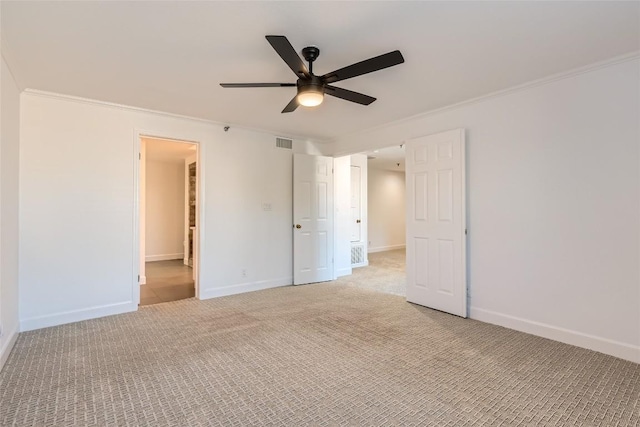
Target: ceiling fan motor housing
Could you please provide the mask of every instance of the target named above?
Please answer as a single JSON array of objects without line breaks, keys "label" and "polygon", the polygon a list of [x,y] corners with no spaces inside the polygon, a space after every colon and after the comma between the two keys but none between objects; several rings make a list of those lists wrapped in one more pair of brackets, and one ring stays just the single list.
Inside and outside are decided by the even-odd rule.
[{"label": "ceiling fan motor housing", "polygon": [[324,92],[325,85],[324,81],[319,77],[311,74],[310,78],[301,78],[297,80],[298,94],[302,91],[309,91]]}]

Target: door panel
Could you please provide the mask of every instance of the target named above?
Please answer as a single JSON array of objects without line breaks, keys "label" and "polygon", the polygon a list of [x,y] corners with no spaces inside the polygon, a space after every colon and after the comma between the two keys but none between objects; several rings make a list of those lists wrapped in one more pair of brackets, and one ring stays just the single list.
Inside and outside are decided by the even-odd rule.
[{"label": "door panel", "polygon": [[[413,285],[417,287],[424,288],[426,289],[429,281],[428,279],[429,269],[429,258],[428,254],[429,240],[428,238],[416,237],[414,240],[414,253],[412,257],[412,263],[415,269],[415,276]],[[406,263],[411,264],[408,259]],[[409,255],[407,252],[407,258]]]},{"label": "door panel", "polygon": [[407,301],[465,317],[467,316],[466,258],[466,240],[465,236],[466,220],[465,193],[465,153],[464,130],[461,129],[409,140],[406,144],[407,222]]},{"label": "door panel", "polygon": [[314,156],[303,154],[294,154],[294,210],[293,214],[294,224],[294,285],[326,281],[333,279],[333,159],[329,157]]}]

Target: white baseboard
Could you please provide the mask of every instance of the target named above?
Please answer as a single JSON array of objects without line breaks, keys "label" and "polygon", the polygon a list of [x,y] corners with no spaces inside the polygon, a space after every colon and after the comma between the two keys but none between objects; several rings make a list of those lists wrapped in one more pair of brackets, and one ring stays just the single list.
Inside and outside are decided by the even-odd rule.
[{"label": "white baseboard", "polygon": [[140,276],[140,279],[139,284],[141,285],[145,285],[146,283],[146,276]]},{"label": "white baseboard", "polygon": [[283,278],[238,284],[229,286],[205,289],[201,289],[199,297],[201,300],[250,292],[278,287],[293,285],[293,277],[287,277]]},{"label": "white baseboard", "polygon": [[372,247],[368,248],[368,253],[373,253],[387,251],[406,248],[406,244],[398,244],[400,245],[395,245],[376,247]]},{"label": "white baseboard", "polygon": [[149,255],[145,256],[145,261],[148,262],[162,261],[180,259],[184,259],[184,254],[182,253],[176,253],[174,254],[169,254]]},{"label": "white baseboard", "polygon": [[523,332],[580,347],[589,349],[637,363],[640,363],[640,346],[636,346],[607,339],[538,322],[507,315],[492,311],[478,308],[470,307],[470,318]]},{"label": "white baseboard", "polygon": [[5,364],[13,348],[18,337],[18,333],[17,329],[15,329],[8,333],[8,338],[5,343],[0,350],[0,372]]},{"label": "white baseboard", "polygon": [[135,311],[137,310],[138,305],[130,301],[82,309],[23,319],[20,322],[20,331],[22,332],[86,320],[112,315]]},{"label": "white baseboard", "polygon": [[351,275],[352,273],[352,267],[345,267],[347,268],[337,269],[336,272],[336,278],[344,276]]},{"label": "white baseboard", "polygon": [[355,268],[365,267],[369,265],[369,263],[367,259],[365,262],[356,264],[352,264],[352,269]]}]

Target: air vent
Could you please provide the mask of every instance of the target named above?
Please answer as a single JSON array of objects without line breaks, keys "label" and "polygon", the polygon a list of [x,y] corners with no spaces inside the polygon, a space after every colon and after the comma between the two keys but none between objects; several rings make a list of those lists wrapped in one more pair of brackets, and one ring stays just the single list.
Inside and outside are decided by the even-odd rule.
[{"label": "air vent", "polygon": [[276,147],[281,148],[288,149],[292,149],[292,140],[283,138],[276,138]]},{"label": "air vent", "polygon": [[364,245],[359,244],[357,245],[353,245],[351,249],[351,263],[352,265],[356,265],[364,263],[365,259],[365,256]]}]

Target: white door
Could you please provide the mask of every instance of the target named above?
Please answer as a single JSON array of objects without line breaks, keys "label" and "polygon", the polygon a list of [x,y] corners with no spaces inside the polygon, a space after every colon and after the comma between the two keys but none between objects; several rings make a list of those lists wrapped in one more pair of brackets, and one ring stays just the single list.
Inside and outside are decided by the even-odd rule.
[{"label": "white door", "polygon": [[300,154],[294,154],[293,192],[294,246],[294,255],[293,260],[295,285],[333,280],[333,220],[334,216],[333,205],[333,158]]},{"label": "white door", "polygon": [[358,166],[351,166],[351,216],[352,220],[351,229],[351,242],[359,242],[361,239],[361,168]]},{"label": "white door", "polygon": [[465,230],[466,225],[465,196],[465,147],[464,128],[434,135],[413,139],[406,142],[407,246],[407,300],[411,302],[467,318],[466,257],[466,247]]}]

